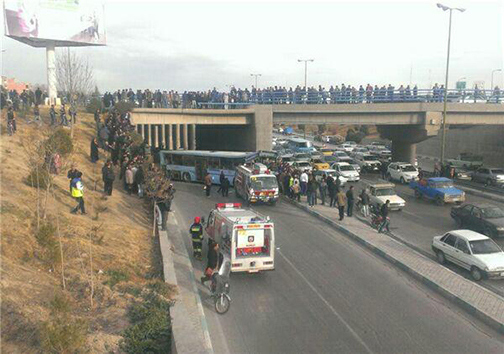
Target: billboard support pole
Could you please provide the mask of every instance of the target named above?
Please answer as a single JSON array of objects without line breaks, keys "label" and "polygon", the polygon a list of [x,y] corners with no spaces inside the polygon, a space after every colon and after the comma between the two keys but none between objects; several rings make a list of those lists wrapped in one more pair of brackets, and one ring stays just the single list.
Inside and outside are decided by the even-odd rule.
[{"label": "billboard support pole", "polygon": [[50,104],[56,104],[57,92],[56,83],[57,85],[56,74],[56,65],[55,48],[54,43],[48,43],[46,47],[47,72],[47,81],[49,101]]}]

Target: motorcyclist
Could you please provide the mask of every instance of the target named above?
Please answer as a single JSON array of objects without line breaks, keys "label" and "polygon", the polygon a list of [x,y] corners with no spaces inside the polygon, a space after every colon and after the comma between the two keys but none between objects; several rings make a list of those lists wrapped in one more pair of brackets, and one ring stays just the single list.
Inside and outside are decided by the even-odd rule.
[{"label": "motorcyclist", "polygon": [[192,238],[193,254],[193,255],[196,259],[201,260],[202,256],[202,252],[203,232],[203,227],[201,223],[201,218],[197,216],[197,217],[194,218],[194,222],[191,226],[189,230],[190,233]]}]

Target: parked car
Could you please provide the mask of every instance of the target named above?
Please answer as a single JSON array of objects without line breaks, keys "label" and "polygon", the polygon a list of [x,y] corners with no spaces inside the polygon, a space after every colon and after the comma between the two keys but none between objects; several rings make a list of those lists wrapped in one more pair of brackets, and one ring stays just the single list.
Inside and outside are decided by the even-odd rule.
[{"label": "parked car", "polygon": [[357,163],[354,159],[350,159],[346,161],[343,161],[349,163],[353,168],[354,166],[354,168],[360,175],[361,169],[361,168],[359,164],[357,164]]},{"label": "parked car", "polygon": [[448,159],[446,160],[448,164],[456,168],[474,169],[479,167],[483,165],[483,157],[478,155],[475,155],[471,153],[461,153],[457,158],[453,159]]},{"label": "parked car", "polygon": [[356,154],[363,153],[369,153],[369,150],[367,148],[363,147],[357,147],[350,153],[350,157],[351,155],[352,157],[356,155]]},{"label": "parked car", "polygon": [[488,185],[499,185],[504,183],[504,169],[500,168],[493,168],[481,167],[472,173],[471,178],[474,181],[484,183]]},{"label": "parked car", "polygon": [[326,170],[330,167],[328,163],[326,162],[321,158],[312,158],[311,162],[313,169],[318,170]]},{"label": "parked car", "polygon": [[359,154],[355,155],[354,159],[360,167],[362,171],[368,172],[379,171],[381,164],[377,158],[376,156],[366,153],[362,154]]},{"label": "parked car", "polygon": [[472,173],[474,173],[470,171],[465,169],[455,169],[455,179],[460,180],[471,180],[472,178]]},{"label": "parked car", "polygon": [[292,165],[293,168],[302,171],[309,170],[307,171],[312,171],[312,165],[307,161],[295,161]]},{"label": "parked car", "polygon": [[294,156],[291,154],[286,154],[288,155],[283,155],[281,156],[281,160],[283,163],[287,163],[288,165],[292,166],[292,165],[295,161]]},{"label": "parked car", "polygon": [[311,159],[311,154],[307,153],[295,153],[294,156],[295,161],[304,161],[309,162]]},{"label": "parked car", "polygon": [[492,240],[486,236],[470,230],[452,230],[441,236],[434,237],[432,243],[432,249],[436,255],[438,262],[442,264],[449,262],[453,263],[469,271],[474,280],[478,281],[484,278],[504,278],[504,253],[500,247]]},{"label": "parked car", "polygon": [[344,162],[336,162],[330,167],[337,171],[335,172],[340,176],[342,176],[346,178],[351,182],[355,182],[360,180],[360,176],[358,171],[352,166],[348,163]]},{"label": "parked car", "polygon": [[452,180],[444,177],[431,177],[433,178],[423,179],[419,181],[411,181],[410,186],[414,191],[415,197],[419,199],[424,198],[435,201],[439,205],[443,205],[446,203],[455,203],[459,204],[465,201],[465,192],[459,189],[454,187]]},{"label": "parked car", "polygon": [[405,206],[405,200],[398,196],[395,190],[395,185],[391,183],[371,183],[366,186],[369,191],[370,201],[370,205],[376,207],[378,211],[384,203],[388,200],[390,201],[389,208],[391,210],[396,210],[401,211]]},{"label": "parked car", "polygon": [[322,178],[323,175],[330,176],[334,178],[335,180],[338,176],[339,177],[340,181],[340,186],[343,187],[348,181],[345,177],[341,176],[340,177],[334,169],[325,169],[323,170],[319,170],[313,171],[313,174],[316,180],[320,182]]},{"label": "parked car", "polygon": [[393,162],[388,165],[387,171],[387,175],[390,180],[394,180],[399,181],[403,184],[408,183],[412,180],[416,180],[418,177],[418,170],[412,165],[408,163],[402,162]]},{"label": "parked car", "polygon": [[348,143],[350,142],[346,142],[340,146],[342,149],[348,153],[352,151],[356,147],[355,143],[353,144]]},{"label": "parked car", "polygon": [[465,227],[469,229],[483,234],[491,238],[504,237],[504,210],[496,206],[485,204],[466,204],[462,206],[453,207],[450,214],[459,228]]},{"label": "parked car", "polygon": [[330,142],[330,138],[329,136],[321,135],[316,135],[314,138],[314,140],[319,142],[328,143]]},{"label": "parked car", "polygon": [[320,151],[324,156],[332,156],[335,151],[334,149],[326,148],[321,148]]}]

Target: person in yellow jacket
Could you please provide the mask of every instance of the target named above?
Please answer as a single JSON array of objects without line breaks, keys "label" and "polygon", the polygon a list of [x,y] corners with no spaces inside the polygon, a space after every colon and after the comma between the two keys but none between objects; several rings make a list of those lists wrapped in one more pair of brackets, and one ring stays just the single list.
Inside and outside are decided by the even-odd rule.
[{"label": "person in yellow jacket", "polygon": [[82,172],[78,171],[80,172],[77,172],[75,178],[72,180],[71,185],[71,196],[77,200],[78,204],[71,212],[72,214],[76,214],[79,210],[80,208],[81,214],[86,214],[85,209],[83,195],[83,186],[81,178],[82,176]]}]

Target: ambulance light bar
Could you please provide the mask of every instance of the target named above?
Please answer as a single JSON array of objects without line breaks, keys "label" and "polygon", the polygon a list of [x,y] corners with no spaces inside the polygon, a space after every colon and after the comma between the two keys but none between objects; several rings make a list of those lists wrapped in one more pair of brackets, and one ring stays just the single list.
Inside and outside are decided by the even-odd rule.
[{"label": "ambulance light bar", "polygon": [[241,203],[217,203],[216,206],[217,209],[232,208],[240,208],[242,207]]}]

